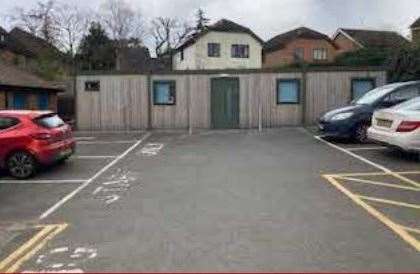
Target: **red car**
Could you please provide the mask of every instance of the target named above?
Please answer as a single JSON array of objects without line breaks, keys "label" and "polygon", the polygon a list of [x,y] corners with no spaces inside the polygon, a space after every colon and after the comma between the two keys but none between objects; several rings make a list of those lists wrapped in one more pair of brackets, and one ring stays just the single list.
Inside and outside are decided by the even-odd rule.
[{"label": "red car", "polygon": [[4,110],[6,111],[0,111],[0,168],[8,170],[11,176],[20,179],[24,179],[30,177],[36,172],[38,165],[49,165],[57,162],[64,161],[74,153],[75,149],[75,141],[70,126],[64,123],[58,115],[49,111]]}]

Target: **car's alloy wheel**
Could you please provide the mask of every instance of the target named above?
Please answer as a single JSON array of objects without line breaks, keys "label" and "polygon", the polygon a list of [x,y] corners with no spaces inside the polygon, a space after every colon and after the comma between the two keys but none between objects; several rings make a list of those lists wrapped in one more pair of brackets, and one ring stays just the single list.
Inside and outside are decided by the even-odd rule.
[{"label": "car's alloy wheel", "polygon": [[8,158],[7,164],[10,175],[16,178],[20,179],[24,179],[29,177],[33,175],[36,169],[36,164],[35,160],[31,154],[24,152],[16,152]]},{"label": "car's alloy wheel", "polygon": [[369,125],[363,123],[358,126],[355,133],[355,138],[358,142],[363,143],[367,143],[368,141],[367,131],[369,127]]}]

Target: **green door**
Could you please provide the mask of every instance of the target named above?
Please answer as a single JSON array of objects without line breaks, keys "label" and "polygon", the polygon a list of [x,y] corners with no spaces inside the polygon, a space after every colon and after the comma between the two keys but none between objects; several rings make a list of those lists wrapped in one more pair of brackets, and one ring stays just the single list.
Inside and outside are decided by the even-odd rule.
[{"label": "green door", "polygon": [[218,78],[216,79],[212,79],[211,86],[211,115],[212,127],[217,129],[238,128],[239,126],[239,78]]}]

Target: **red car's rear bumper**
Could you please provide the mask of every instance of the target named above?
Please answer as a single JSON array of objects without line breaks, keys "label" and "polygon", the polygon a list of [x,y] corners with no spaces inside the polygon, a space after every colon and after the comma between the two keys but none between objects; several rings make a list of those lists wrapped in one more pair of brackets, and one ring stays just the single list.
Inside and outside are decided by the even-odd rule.
[{"label": "red car's rear bumper", "polygon": [[70,157],[75,151],[76,146],[75,141],[73,138],[65,140],[47,145],[46,144],[36,145],[31,148],[33,154],[36,158],[40,164],[47,165],[51,164],[60,160]]}]

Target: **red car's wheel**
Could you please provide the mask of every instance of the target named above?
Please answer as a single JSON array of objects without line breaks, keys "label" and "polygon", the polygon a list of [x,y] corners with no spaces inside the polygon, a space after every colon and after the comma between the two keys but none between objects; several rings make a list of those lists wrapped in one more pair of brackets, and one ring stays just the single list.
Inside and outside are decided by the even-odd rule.
[{"label": "red car's wheel", "polygon": [[25,179],[32,176],[35,173],[36,169],[36,162],[34,158],[31,154],[28,153],[23,151],[13,153],[8,159],[7,162],[7,167],[10,175],[18,179]]}]

